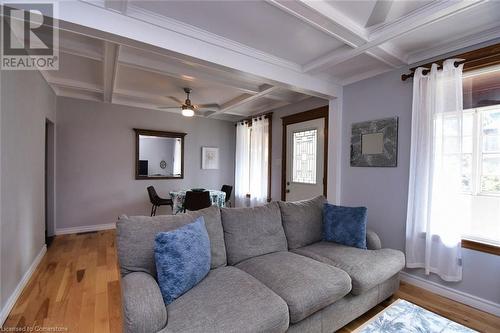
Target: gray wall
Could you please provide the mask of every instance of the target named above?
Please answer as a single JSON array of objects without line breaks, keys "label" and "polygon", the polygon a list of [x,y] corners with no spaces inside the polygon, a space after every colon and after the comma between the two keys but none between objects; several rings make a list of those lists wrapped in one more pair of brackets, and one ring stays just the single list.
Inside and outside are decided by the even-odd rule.
[{"label": "gray wall", "polygon": [[273,110],[272,135],[272,163],[271,186],[271,196],[273,200],[281,200],[281,188],[282,154],[282,122],[281,117],[310,110],[316,108],[323,106],[328,105],[329,101],[327,100],[312,97],[298,103],[286,106]]},{"label": "gray wall", "polygon": [[[389,247],[404,250],[409,168],[411,124],[412,81],[401,82],[400,76],[406,70],[396,70],[391,72],[346,86],[343,91],[343,110],[342,171],[341,196],[343,204],[356,206],[361,205],[368,207],[368,226],[378,232],[385,247]],[[350,135],[351,123],[369,120],[399,116],[398,164],[397,168],[372,168],[350,167],[349,155],[350,149]],[[463,249],[463,281],[456,283],[447,283],[434,276],[429,279],[435,282],[500,304],[500,257],[489,254]],[[425,277],[421,270],[414,269],[407,272],[421,277]]]},{"label": "gray wall", "polygon": [[[57,177],[57,229],[114,223],[120,214],[135,215],[148,215],[151,207],[146,190],[147,186],[154,185],[161,197],[168,197],[169,191],[196,187],[219,189],[222,184],[234,185],[235,133],[234,123],[224,121],[194,117],[188,118],[171,113],[68,98],[57,98]],[[133,128],[185,132],[185,176],[183,180],[135,180],[135,136]],[[201,170],[201,146],[219,147],[219,170]],[[161,207],[156,214],[170,213],[170,207]]]},{"label": "gray wall", "polygon": [[1,75],[1,140],[1,230],[0,234],[1,242],[1,268],[0,285],[1,289],[0,304],[2,309],[24,275],[44,245],[45,216],[44,197],[45,123],[47,118],[55,122],[56,99],[54,94],[37,71],[3,71]]}]

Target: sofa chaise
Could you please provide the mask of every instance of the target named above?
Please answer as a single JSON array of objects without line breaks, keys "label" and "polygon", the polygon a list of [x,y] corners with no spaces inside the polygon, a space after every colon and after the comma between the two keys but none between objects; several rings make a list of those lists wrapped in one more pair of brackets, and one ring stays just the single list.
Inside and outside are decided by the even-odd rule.
[{"label": "sofa chaise", "polygon": [[[380,238],[372,231],[367,232],[367,250],[322,241],[322,216],[324,197],[296,202],[273,202],[265,206],[250,208],[210,208],[172,216],[140,217],[121,217],[117,223],[117,246],[120,267],[124,324],[124,331],[128,333],[157,332],[165,333],[184,332],[216,333],[223,332],[334,332],[390,296],[399,288],[399,272],[403,268],[405,259],[401,251],[381,248]],[[154,255],[154,239],[158,232],[172,230],[190,222],[203,215],[211,246],[211,270],[202,281],[166,307],[156,279]]]}]

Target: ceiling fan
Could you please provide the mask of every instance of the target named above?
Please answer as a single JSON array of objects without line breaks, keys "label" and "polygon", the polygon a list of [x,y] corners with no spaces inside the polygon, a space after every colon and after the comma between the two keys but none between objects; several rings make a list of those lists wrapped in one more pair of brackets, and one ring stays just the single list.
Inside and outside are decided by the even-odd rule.
[{"label": "ceiling fan", "polygon": [[159,109],[176,111],[181,110],[183,116],[190,117],[197,115],[206,115],[209,113],[213,113],[219,109],[219,105],[214,103],[215,104],[193,104],[189,97],[192,90],[191,88],[182,88],[186,94],[186,99],[184,102],[177,98],[173,96],[167,96],[171,99],[180,105],[180,107],[176,107],[158,106]]}]

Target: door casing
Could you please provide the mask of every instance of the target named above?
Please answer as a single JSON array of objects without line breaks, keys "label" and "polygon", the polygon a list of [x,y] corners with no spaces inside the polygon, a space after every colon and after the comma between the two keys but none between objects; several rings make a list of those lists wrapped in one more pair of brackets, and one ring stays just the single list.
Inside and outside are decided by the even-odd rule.
[{"label": "door casing", "polygon": [[286,155],[287,151],[287,125],[293,124],[320,118],[324,118],[324,156],[323,179],[323,195],[327,197],[328,150],[328,126],[329,106],[325,106],[317,108],[311,110],[282,117],[282,170],[281,199],[284,201],[286,197],[286,179],[287,157]]}]

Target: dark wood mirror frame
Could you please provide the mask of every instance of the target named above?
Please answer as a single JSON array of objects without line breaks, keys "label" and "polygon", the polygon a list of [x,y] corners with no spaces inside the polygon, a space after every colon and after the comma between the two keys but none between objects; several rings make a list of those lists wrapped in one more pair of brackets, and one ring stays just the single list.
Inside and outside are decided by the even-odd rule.
[{"label": "dark wood mirror frame", "polygon": [[[185,142],[184,138],[188,133],[173,132],[153,130],[142,129],[138,129],[134,128],[136,139],[135,167],[135,180],[167,179],[184,179],[184,148]],[[139,175],[139,135],[148,136],[152,136],[172,138],[181,138],[181,177],[165,176],[159,176],[153,177],[149,176]]]}]

